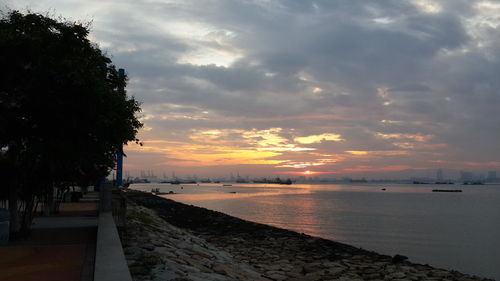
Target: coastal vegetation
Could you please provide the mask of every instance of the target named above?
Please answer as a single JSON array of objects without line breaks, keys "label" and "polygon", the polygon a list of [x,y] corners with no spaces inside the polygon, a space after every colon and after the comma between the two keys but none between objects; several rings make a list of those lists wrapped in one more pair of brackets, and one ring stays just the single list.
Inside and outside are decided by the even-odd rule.
[{"label": "coastal vegetation", "polygon": [[137,116],[140,111],[140,103],[133,97],[127,96],[125,90],[127,75],[121,75],[107,54],[103,53],[98,46],[89,40],[89,24],[57,19],[37,13],[11,11],[2,15],[0,19],[0,64],[3,68],[0,85],[0,169],[3,173],[0,191],[0,200],[8,199],[11,216],[11,230],[27,234],[39,202],[43,204],[48,214],[56,209],[54,202],[73,186],[85,187],[106,176],[115,165],[117,154],[123,152],[121,147],[131,141],[139,142],[135,135],[142,126]]}]

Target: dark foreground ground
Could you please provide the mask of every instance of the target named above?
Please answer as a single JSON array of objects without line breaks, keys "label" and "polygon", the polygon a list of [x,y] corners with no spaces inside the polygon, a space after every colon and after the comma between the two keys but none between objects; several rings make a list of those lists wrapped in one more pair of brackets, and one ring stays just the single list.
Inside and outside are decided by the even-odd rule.
[{"label": "dark foreground ground", "polygon": [[[133,275],[140,280],[143,273],[133,274],[141,258],[154,256],[156,261],[154,272],[143,278],[157,280],[304,280],[479,280],[488,280],[454,271],[434,268],[430,266],[411,263],[401,256],[392,257],[368,251],[344,244],[291,231],[239,219],[222,213],[184,204],[138,191],[128,191],[125,196],[130,200],[130,206],[136,214],[145,211],[137,210],[138,205],[154,211],[157,216],[180,230],[163,225],[146,223],[131,219],[123,240],[125,250]],[[233,263],[238,264],[225,267],[214,261],[219,259],[224,263]],[[219,253],[228,253],[227,257]],[[244,271],[249,274],[239,274]]]}]

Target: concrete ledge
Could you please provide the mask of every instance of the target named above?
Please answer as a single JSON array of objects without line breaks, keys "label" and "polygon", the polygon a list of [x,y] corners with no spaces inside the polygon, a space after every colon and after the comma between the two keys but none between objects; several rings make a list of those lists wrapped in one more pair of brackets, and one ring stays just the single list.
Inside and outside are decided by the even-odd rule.
[{"label": "concrete ledge", "polygon": [[124,281],[132,281],[128,266],[125,258],[119,236],[113,219],[112,212],[100,212],[98,226],[96,249],[95,269],[94,274],[94,281],[113,281],[117,280]]}]

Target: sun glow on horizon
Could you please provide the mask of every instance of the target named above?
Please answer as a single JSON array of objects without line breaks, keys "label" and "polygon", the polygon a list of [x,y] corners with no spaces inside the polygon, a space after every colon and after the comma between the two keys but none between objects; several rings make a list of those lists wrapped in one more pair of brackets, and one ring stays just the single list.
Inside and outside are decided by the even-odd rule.
[{"label": "sun glow on horizon", "polygon": [[300,174],[308,176],[313,176],[311,175],[319,174],[319,172],[308,170],[301,172],[298,173]]}]

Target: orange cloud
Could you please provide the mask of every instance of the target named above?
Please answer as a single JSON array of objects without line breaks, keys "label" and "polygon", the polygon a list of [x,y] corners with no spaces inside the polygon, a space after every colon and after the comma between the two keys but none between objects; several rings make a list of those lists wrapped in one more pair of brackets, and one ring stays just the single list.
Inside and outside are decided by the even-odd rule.
[{"label": "orange cloud", "polygon": [[255,149],[242,149],[229,146],[222,146],[195,144],[180,142],[160,140],[144,140],[145,145],[141,147],[137,146],[130,146],[125,150],[132,151],[136,151],[158,153],[163,154],[166,158],[177,159],[163,162],[164,165],[192,166],[229,165],[248,164],[273,165],[282,163],[285,160],[268,159],[282,154],[269,151],[259,151]]},{"label": "orange cloud", "polygon": [[341,135],[337,134],[323,133],[325,134],[307,136],[305,137],[298,137],[294,138],[294,141],[298,143],[305,144],[319,143],[323,141],[332,141],[339,142],[345,140],[341,138]]},{"label": "orange cloud", "polygon": [[223,145],[230,145],[238,147],[246,147],[260,151],[272,151],[276,152],[295,151],[312,151],[316,148],[299,147],[292,143],[286,138],[279,134],[284,130],[281,128],[272,128],[265,130],[255,130],[257,129],[248,130],[234,129],[195,131],[188,137],[192,140],[199,143],[208,144],[213,144],[218,146]]},{"label": "orange cloud", "polygon": [[317,162],[292,162],[289,164],[285,164],[277,166],[275,167],[283,167],[292,168],[301,169],[313,166],[321,166],[326,164],[327,163]]},{"label": "orange cloud", "polygon": [[334,172],[329,172],[315,171],[307,170],[305,171],[293,171],[277,172],[275,173],[282,174],[287,174],[299,176],[310,176],[322,174],[331,174]]},{"label": "orange cloud", "polygon": [[461,162],[462,165],[472,167],[500,167],[500,162],[491,161],[489,162]]},{"label": "orange cloud", "polygon": [[361,165],[353,168],[346,168],[338,170],[337,173],[346,173],[367,172],[392,172],[410,169],[411,167],[407,165],[394,165],[378,167],[367,165]]},{"label": "orange cloud", "polygon": [[369,151],[344,151],[347,153],[354,155],[368,155],[369,153]]},{"label": "orange cloud", "polygon": [[380,133],[376,133],[375,136],[379,138],[386,139],[397,139],[402,140],[406,139],[407,140],[411,140],[417,142],[424,142],[429,140],[433,138],[435,136],[431,135],[409,134],[402,134],[398,133],[388,134]]},{"label": "orange cloud", "polygon": [[390,150],[386,151],[345,151],[346,153],[357,156],[391,156],[404,155],[408,155],[409,153],[408,151],[398,150]]}]

